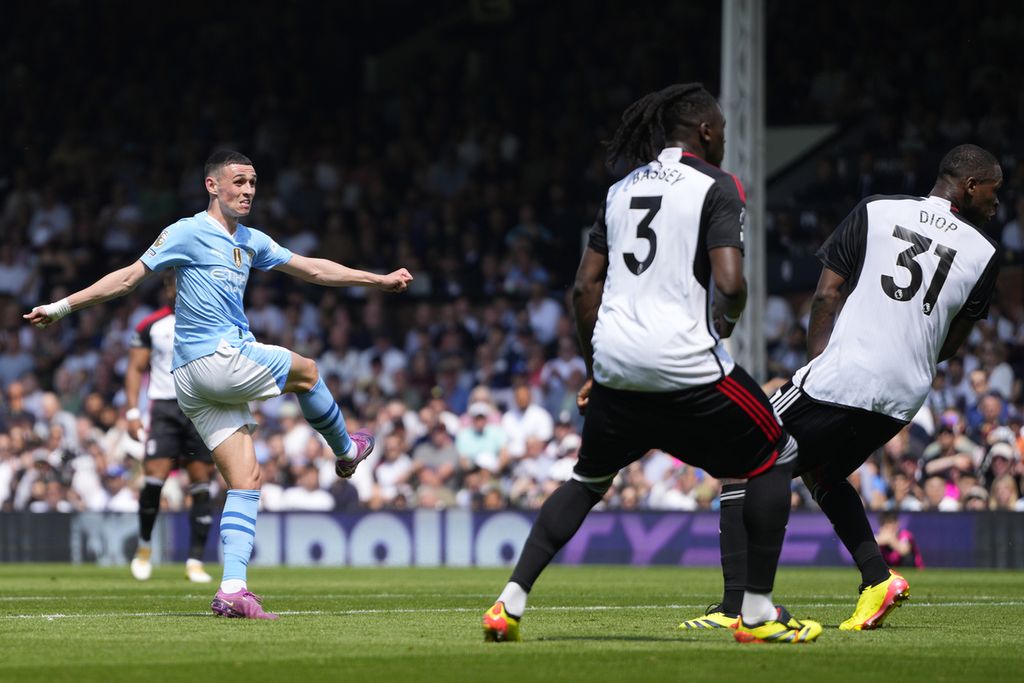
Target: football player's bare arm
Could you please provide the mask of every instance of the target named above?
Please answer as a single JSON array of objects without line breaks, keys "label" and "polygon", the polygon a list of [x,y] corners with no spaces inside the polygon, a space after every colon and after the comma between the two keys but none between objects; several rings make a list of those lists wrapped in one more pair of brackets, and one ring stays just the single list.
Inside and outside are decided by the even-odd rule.
[{"label": "football player's bare arm", "polygon": [[576,320],[577,334],[587,370],[587,380],[577,394],[577,406],[580,413],[584,413],[588,404],[593,372],[593,335],[603,294],[604,283],[608,265],[608,256],[588,247],[584,253],[578,268],[572,294],[574,312]]},{"label": "football player's bare arm", "polygon": [[136,440],[140,440],[141,421],[138,410],[138,402],[142,381],[143,374],[148,370],[151,352],[148,347],[130,348],[129,353],[128,364],[125,375],[125,400],[126,416],[129,422],[128,429],[129,435]]},{"label": "football player's bare arm", "polygon": [[938,361],[941,362],[954,356],[965,341],[974,327],[974,320],[956,317],[951,323],[945,340],[939,352]]},{"label": "football player's bare arm", "polygon": [[407,269],[401,268],[386,275],[381,275],[351,268],[327,259],[313,258],[293,254],[288,262],[277,266],[274,269],[314,284],[333,287],[348,286],[368,286],[391,292],[403,292],[414,278]]},{"label": "football player's bare arm", "polygon": [[710,250],[709,255],[715,288],[714,301],[713,322],[720,337],[725,338],[729,337],[745,307],[747,295],[747,287],[743,272],[743,261],[742,252],[737,247],[718,247]]},{"label": "football player's bare arm", "polygon": [[39,327],[46,327],[72,312],[123,296],[131,292],[153,272],[140,261],[136,261],[130,265],[109,273],[91,285],[57,302],[33,308],[30,313],[23,315],[24,319]]},{"label": "football player's bare arm", "polygon": [[812,360],[823,352],[829,340],[834,326],[835,319],[843,301],[842,288],[846,281],[844,277],[828,268],[823,268],[812,302],[807,340],[808,360]]}]

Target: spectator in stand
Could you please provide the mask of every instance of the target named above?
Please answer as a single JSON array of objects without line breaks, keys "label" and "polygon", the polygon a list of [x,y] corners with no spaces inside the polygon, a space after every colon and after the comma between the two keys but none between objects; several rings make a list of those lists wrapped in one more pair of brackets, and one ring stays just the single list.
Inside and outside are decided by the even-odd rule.
[{"label": "spectator in stand", "polygon": [[985,340],[978,347],[978,354],[982,369],[987,373],[989,390],[1008,402],[1013,400],[1015,396],[1014,388],[1014,373],[1011,367],[1006,361],[1006,353],[1005,346],[999,340]]},{"label": "spectator in stand", "polygon": [[484,470],[495,476],[508,466],[510,460],[506,444],[507,439],[504,431],[500,426],[487,423],[493,411],[490,405],[478,400],[468,407],[469,424],[457,433],[455,445],[460,457],[461,469],[465,471]]},{"label": "spectator in stand", "polygon": [[455,447],[454,440],[442,421],[438,421],[430,427],[428,435],[412,450],[412,465],[410,477],[421,487],[443,487],[454,492],[457,482],[457,475],[459,464],[459,454]]},{"label": "spectator in stand", "polygon": [[319,471],[316,465],[310,463],[300,467],[295,485],[285,489],[280,499],[281,511],[329,511],[334,509],[334,498],[319,486]]},{"label": "spectator in stand", "polygon": [[968,429],[967,434],[970,439],[976,443],[987,443],[990,432],[999,427],[1008,424],[1009,412],[1003,397],[997,393],[991,391],[981,396],[976,409],[968,413]]},{"label": "spectator in stand", "polygon": [[385,506],[392,505],[400,494],[407,499],[413,493],[408,481],[413,473],[413,461],[406,452],[404,441],[399,434],[394,432],[384,437],[382,455],[373,470],[379,497]]},{"label": "spectator in stand", "polygon": [[998,477],[992,484],[992,492],[990,500],[990,506],[992,510],[1005,511],[1024,511],[1024,502],[1020,498],[1020,493],[1016,480],[1009,473]]},{"label": "spectator in stand", "polygon": [[994,491],[995,482],[1006,475],[1012,477],[1019,461],[1019,454],[1013,445],[1003,442],[995,442],[988,450],[982,466],[983,477],[989,489]]},{"label": "spectator in stand", "polygon": [[965,436],[956,434],[955,427],[946,421],[942,421],[937,431],[935,441],[924,450],[923,461],[924,472],[926,476],[937,475],[949,478],[949,473],[957,471],[973,473],[980,459],[978,455],[980,448]]},{"label": "spectator in stand", "polygon": [[875,537],[885,560],[888,565],[894,567],[913,567],[921,570],[924,566],[919,548],[913,535],[909,530],[902,528],[897,514],[891,512],[881,513],[879,520],[879,530]]},{"label": "spectator in stand", "polygon": [[914,480],[901,471],[896,471],[892,476],[890,481],[891,495],[887,508],[888,510],[917,512],[922,510],[924,506],[917,494]]},{"label": "spectator in stand", "polygon": [[943,476],[933,475],[926,478],[923,486],[925,497],[925,511],[954,512],[960,510],[959,497],[959,491],[954,495],[950,495],[950,485]]},{"label": "spectator in stand", "polygon": [[553,419],[548,411],[534,402],[533,391],[522,377],[516,381],[513,393],[513,403],[501,418],[501,427],[506,437],[506,447],[510,458],[514,460],[524,456],[528,440],[535,439],[545,444],[552,438],[554,427]]},{"label": "spectator in stand", "polygon": [[1016,213],[1014,219],[1004,226],[1001,238],[1001,244],[1006,251],[1019,254],[1024,252],[1024,194],[1021,194],[1017,199],[1015,206]]}]

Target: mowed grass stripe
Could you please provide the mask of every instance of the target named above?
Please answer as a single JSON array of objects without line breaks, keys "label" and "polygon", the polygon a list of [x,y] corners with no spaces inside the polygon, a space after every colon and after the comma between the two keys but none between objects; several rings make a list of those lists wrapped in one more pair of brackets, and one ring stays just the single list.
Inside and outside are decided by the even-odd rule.
[{"label": "mowed grass stripe", "polygon": [[834,628],[853,611],[858,575],[853,569],[780,569],[775,597],[794,611],[829,625],[819,642],[804,646],[742,646],[725,631],[677,631],[675,626],[717,599],[722,584],[718,570],[668,567],[552,567],[534,587],[521,644],[483,644],[479,617],[507,579],[508,569],[250,569],[251,584],[284,619],[270,623],[214,619],[206,609],[210,595],[183,581],[178,567],[158,567],[151,582],[138,584],[121,568],[49,565],[1,565],[0,584],[0,599],[0,681],[215,681],[221,683],[240,681],[482,681],[659,681],[698,678],[825,683],[867,679],[921,682],[1015,680],[1019,670],[1024,582],[1022,573],[930,570],[908,573],[913,599],[876,632],[842,633]]}]

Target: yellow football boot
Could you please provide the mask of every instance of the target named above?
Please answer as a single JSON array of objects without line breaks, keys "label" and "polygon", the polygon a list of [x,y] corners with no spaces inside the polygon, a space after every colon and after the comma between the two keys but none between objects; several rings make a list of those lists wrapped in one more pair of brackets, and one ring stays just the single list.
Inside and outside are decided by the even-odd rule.
[{"label": "yellow football boot", "polygon": [[486,611],[483,617],[484,642],[503,642],[508,641],[515,642],[520,640],[519,618],[514,618],[507,613],[504,603],[499,601]]},{"label": "yellow football boot", "polygon": [[870,630],[880,627],[884,620],[893,609],[901,606],[910,596],[909,585],[905,578],[890,569],[890,577],[877,585],[865,588],[861,593],[854,613],[851,617],[840,624],[839,629],[844,631],[857,630]]}]

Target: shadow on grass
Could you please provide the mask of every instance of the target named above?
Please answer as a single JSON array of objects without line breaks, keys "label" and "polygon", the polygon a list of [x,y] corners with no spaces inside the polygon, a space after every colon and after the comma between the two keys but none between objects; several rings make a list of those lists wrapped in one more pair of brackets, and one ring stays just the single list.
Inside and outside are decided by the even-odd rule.
[{"label": "shadow on grass", "polygon": [[673,637],[639,636],[593,635],[557,636],[549,636],[533,638],[535,642],[590,641],[625,642],[671,642],[686,641],[695,642],[699,639],[692,639]]}]

